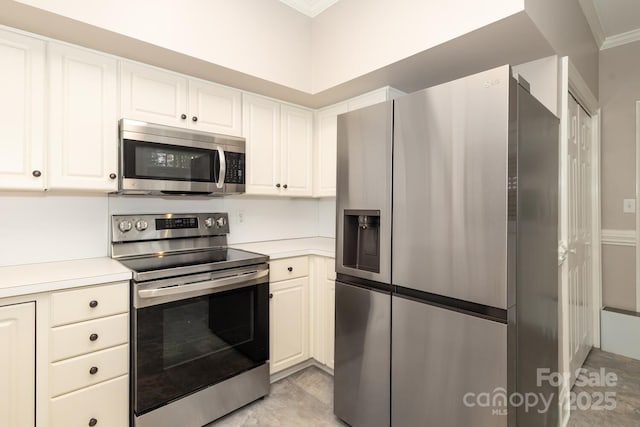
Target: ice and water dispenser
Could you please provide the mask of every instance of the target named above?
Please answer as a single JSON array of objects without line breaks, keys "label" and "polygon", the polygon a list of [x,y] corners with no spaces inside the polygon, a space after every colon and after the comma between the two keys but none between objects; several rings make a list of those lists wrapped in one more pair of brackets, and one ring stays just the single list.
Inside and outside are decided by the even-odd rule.
[{"label": "ice and water dispenser", "polygon": [[344,217],[343,262],[345,267],[377,273],[380,272],[380,210],[344,210]]}]

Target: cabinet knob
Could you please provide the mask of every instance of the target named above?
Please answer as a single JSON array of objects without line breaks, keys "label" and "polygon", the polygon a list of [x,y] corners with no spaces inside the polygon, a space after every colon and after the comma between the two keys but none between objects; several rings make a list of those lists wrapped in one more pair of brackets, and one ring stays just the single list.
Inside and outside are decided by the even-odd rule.
[{"label": "cabinet knob", "polygon": [[92,333],[89,338],[91,342],[92,341],[96,341],[98,338],[98,334],[94,333]]},{"label": "cabinet knob", "polygon": [[279,184],[278,182],[276,185],[276,188],[280,188],[281,186],[280,182]]},{"label": "cabinet knob", "polygon": [[273,298],[273,294],[271,292],[269,295],[270,300],[271,299]]},{"label": "cabinet knob", "polygon": [[286,269],[290,272],[294,271],[293,270],[293,266],[292,268],[291,266]]},{"label": "cabinet knob", "polygon": [[284,189],[287,189],[288,187],[287,183],[286,185],[285,183],[283,186]]},{"label": "cabinet knob", "polygon": [[98,421],[96,418],[91,418],[89,421],[88,425],[91,427],[93,427],[97,425]]},{"label": "cabinet knob", "polygon": [[193,122],[197,122],[198,121],[198,117],[197,116],[193,116],[192,119]]},{"label": "cabinet knob", "polygon": [[109,178],[113,180],[117,178],[117,175],[114,173],[110,173],[109,176]]},{"label": "cabinet knob", "polygon": [[184,120],[188,117],[187,116],[186,114],[181,114],[181,116],[180,116],[182,120]]},{"label": "cabinet knob", "polygon": [[98,371],[98,367],[93,366],[93,367],[90,368],[89,372],[91,375],[95,375]]},{"label": "cabinet knob", "polygon": [[92,300],[91,302],[90,300],[89,306],[92,308],[94,308],[98,306],[98,301],[96,300]]},{"label": "cabinet knob", "polygon": [[34,170],[32,173],[33,176],[37,178],[41,176],[42,175],[41,171],[37,170]]}]

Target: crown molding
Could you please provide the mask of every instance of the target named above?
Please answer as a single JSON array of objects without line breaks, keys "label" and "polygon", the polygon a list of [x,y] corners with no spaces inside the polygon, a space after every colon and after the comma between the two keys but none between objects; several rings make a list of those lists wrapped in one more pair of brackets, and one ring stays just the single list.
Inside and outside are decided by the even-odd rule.
[{"label": "crown molding", "polygon": [[280,0],[281,2],[294,9],[301,13],[313,18],[315,17],[334,4],[339,0]]},{"label": "crown molding", "polygon": [[579,0],[579,3],[582,9],[586,19],[590,27],[595,40],[598,47],[601,48],[606,39],[603,27],[599,18],[599,16],[595,6],[592,0]]},{"label": "crown molding", "polygon": [[640,29],[636,29],[630,31],[612,36],[606,37],[600,48],[602,50],[619,46],[636,41],[640,41]]}]

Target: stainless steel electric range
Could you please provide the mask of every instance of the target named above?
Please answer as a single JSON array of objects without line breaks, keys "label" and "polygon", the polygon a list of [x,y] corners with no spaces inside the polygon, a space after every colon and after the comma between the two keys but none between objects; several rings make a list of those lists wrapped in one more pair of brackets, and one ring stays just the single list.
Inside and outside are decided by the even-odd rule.
[{"label": "stainless steel electric range", "polygon": [[267,256],[227,247],[228,217],[226,213],[199,213],[195,214],[117,215],[112,216],[111,256],[133,271],[131,290],[131,425],[138,427],[199,427],[269,393],[269,272]]}]

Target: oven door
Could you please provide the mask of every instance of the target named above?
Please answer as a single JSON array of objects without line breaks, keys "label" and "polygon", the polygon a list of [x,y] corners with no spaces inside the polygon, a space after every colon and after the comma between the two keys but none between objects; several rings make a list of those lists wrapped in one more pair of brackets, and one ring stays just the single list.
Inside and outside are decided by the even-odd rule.
[{"label": "oven door", "polygon": [[[192,393],[268,362],[269,342],[268,269],[265,265],[256,270],[256,266],[223,272],[158,281],[134,286],[134,314],[132,324],[134,339],[132,364],[134,373],[133,395],[134,413],[138,416]],[[180,280],[183,284],[176,284],[175,280]]]}]

